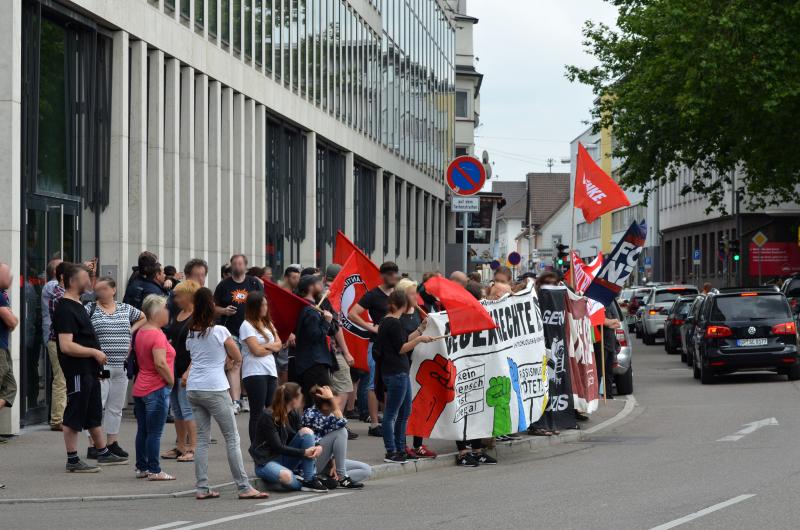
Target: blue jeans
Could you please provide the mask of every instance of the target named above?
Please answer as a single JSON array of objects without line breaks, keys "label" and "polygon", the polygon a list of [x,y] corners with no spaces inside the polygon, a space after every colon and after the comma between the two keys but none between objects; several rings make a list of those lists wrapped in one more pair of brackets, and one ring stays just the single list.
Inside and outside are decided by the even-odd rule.
[{"label": "blue jeans", "polygon": [[386,391],[386,398],[383,421],[383,435],[386,452],[404,452],[406,447],[406,427],[411,408],[411,385],[409,376],[406,372],[397,374],[383,375],[383,380]]},{"label": "blue jeans", "polygon": [[365,416],[369,415],[368,400],[368,391],[374,391],[375,386],[374,382],[375,372],[375,362],[372,353],[374,343],[370,342],[368,348],[368,362],[369,372],[360,372],[360,374],[357,392],[357,402],[360,415]]},{"label": "blue jeans", "polygon": [[159,473],[161,470],[159,461],[160,443],[169,407],[170,387],[164,387],[144,396],[134,398],[134,410],[137,421],[137,431],[135,440],[136,458],[136,468],[140,471],[145,471],[151,473]]},{"label": "blue jeans", "polygon": [[[271,484],[277,484],[288,490],[300,490],[302,486],[302,482],[298,479],[297,474],[301,476],[304,481],[312,480],[316,473],[315,460],[307,458],[282,455],[278,458],[255,468],[256,475]],[[315,438],[313,434],[296,434],[289,443],[288,445],[295,448],[307,449],[315,445]],[[280,473],[284,470],[288,470],[292,472],[292,478],[290,483],[285,484],[280,481]]]}]

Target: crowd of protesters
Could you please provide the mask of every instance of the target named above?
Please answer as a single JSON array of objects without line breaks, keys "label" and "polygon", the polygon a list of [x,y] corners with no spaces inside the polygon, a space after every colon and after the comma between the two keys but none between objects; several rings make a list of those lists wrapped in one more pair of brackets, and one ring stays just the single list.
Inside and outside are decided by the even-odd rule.
[{"label": "crowd of protesters", "polygon": [[[413,401],[409,371],[415,346],[437,339],[424,335],[428,313],[442,309],[437,299],[426,292],[423,283],[440,272],[425,273],[420,283],[401,275],[397,265],[389,261],[380,266],[381,283],[352,304],[347,316],[336,313],[325,292],[342,268],[332,263],[325,270],[289,265],[278,285],[309,302],[300,312],[295,332],[282,342],[271,316],[282,308],[269,306],[263,283],[274,279],[270,267],[249,267],[245,255],[232,256],[213,292],[205,287],[209,271],[205,260],[192,258],[179,274],[174,266],[162,266],[154,253],[142,252],[129,280],[121,303],[117,301],[116,281],[108,277],[95,278],[95,262],[76,264],[53,260],[47,266],[48,281],[42,291],[44,333],[53,370],[50,429],[63,432],[69,473],[94,473],[102,466],[128,464],[130,454],[120,446],[118,436],[130,379],[137,426],[135,442],[135,477],[152,481],[175,480],[175,475],[161,468],[161,461],[194,462],[197,500],[220,497],[208,484],[208,453],[213,419],[223,437],[231,472],[242,499],[262,499],[268,495],[251,487],[244,463],[235,415],[249,412],[247,443],[257,476],[279,489],[321,492],[336,488],[360,489],[371,474],[371,466],[348,458],[347,442],[357,437],[347,426],[355,418],[369,423],[368,435],[384,439],[384,462],[399,463],[438,456],[418,436],[408,445],[405,432]],[[514,281],[510,269],[500,266],[487,287],[478,275],[456,271],[449,277],[476,298],[498,299],[525,286],[534,277],[536,287],[561,283],[558,273],[528,274]],[[11,272],[6,264],[0,265],[0,408],[11,405],[16,393],[8,351],[8,334],[17,324],[5,293],[11,284]],[[340,325],[343,316],[370,333],[367,371],[356,370]],[[456,463],[467,468],[498,463],[484,449],[494,440],[457,441]],[[168,416],[175,426],[175,447],[162,453],[159,448]],[[89,445],[85,460],[78,455],[78,433],[88,431]],[[531,434],[549,436],[558,432],[537,428]],[[610,331],[620,323],[605,322]],[[515,433],[502,439],[519,438]]]}]

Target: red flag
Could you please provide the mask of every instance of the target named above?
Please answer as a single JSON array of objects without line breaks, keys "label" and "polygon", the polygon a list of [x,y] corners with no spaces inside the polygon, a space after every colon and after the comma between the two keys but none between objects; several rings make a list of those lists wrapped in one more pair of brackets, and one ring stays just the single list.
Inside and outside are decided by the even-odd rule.
[{"label": "red flag", "polygon": [[486,309],[467,291],[461,285],[442,277],[434,277],[425,282],[426,291],[440,300],[444,306],[447,312],[450,325],[450,331],[452,335],[459,335],[479,331],[497,328],[496,324]]},{"label": "red flag", "polygon": [[268,280],[264,282],[264,293],[270,308],[270,316],[275,327],[282,342],[286,341],[290,335],[296,331],[296,326],[300,312],[307,305],[312,305],[308,301],[284,289],[275,283]]},{"label": "red flag", "polygon": [[[367,359],[370,333],[350,320],[348,314],[351,307],[358,302],[367,291],[380,285],[382,280],[378,267],[362,252],[356,248],[345,262],[341,270],[329,287],[328,298],[336,311],[341,313],[341,323],[348,349],[354,358],[356,368],[367,371],[369,370]],[[366,311],[360,316],[367,321],[371,321]]]},{"label": "red flag", "polygon": [[571,279],[571,269],[574,268],[577,280],[576,291],[583,293],[587,289],[603,262],[603,254],[599,252],[594,261],[589,264],[584,263],[574,250],[571,257],[572,261],[572,267],[565,273],[564,278],[565,283],[572,284]]},{"label": "red flag", "polygon": [[578,148],[576,175],[574,190],[574,207],[580,208],[587,223],[591,223],[604,214],[621,207],[629,206],[630,202],[624,192],[615,181],[598,166],[580,142]]},{"label": "red flag", "polygon": [[347,238],[343,232],[340,229],[337,233],[334,250],[333,263],[335,263],[343,266],[352,252],[359,252],[363,253],[351,240]]}]

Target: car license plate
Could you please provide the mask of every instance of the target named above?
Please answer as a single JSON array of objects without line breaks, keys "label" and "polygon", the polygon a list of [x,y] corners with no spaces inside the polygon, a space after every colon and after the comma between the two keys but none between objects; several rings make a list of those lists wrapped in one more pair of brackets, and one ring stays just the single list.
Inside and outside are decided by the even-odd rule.
[{"label": "car license plate", "polygon": [[769,341],[765,338],[749,338],[747,339],[737,339],[736,343],[738,347],[739,346],[757,346],[766,345]]}]

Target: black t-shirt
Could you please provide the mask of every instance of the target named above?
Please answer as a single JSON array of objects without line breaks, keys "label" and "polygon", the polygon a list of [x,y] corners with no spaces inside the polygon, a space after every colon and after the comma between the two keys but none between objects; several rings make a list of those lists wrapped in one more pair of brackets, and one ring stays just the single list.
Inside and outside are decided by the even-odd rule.
[{"label": "black t-shirt", "polygon": [[94,358],[74,357],[62,353],[58,334],[72,334],[72,341],[79,345],[88,348],[101,349],[88,313],[82,304],[65,297],[60,300],[56,307],[53,318],[53,325],[55,332],[59,361],[65,376],[84,375],[95,375],[99,373],[100,366]]},{"label": "black t-shirt", "polygon": [[232,305],[237,308],[237,313],[233,315],[220,317],[219,324],[225,326],[233,336],[238,337],[240,328],[244,320],[245,306],[248,294],[253,291],[262,291],[264,286],[255,278],[251,276],[245,276],[244,280],[239,284],[231,277],[224,280],[217,285],[214,295],[215,304],[220,307],[227,307]]},{"label": "black t-shirt", "polygon": [[[379,287],[375,287],[364,294],[358,302],[359,305],[369,312],[370,318],[375,325],[379,325],[389,311],[388,295]],[[371,340],[375,341],[375,336],[371,335]]]},{"label": "black t-shirt", "polygon": [[400,350],[408,340],[408,335],[399,319],[392,317],[388,317],[383,319],[379,325],[379,329],[375,343],[375,349],[378,353],[382,374],[387,375],[391,375],[401,373],[408,373],[410,370],[410,361],[407,354],[401,354]]},{"label": "black t-shirt", "polygon": [[191,357],[186,347],[186,341],[188,334],[190,316],[183,320],[179,320],[174,316],[164,330],[167,337],[176,352],[174,363],[174,373],[176,378],[180,378],[187,370],[191,362]]}]

